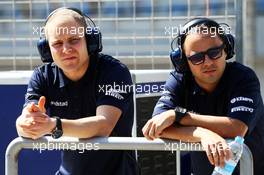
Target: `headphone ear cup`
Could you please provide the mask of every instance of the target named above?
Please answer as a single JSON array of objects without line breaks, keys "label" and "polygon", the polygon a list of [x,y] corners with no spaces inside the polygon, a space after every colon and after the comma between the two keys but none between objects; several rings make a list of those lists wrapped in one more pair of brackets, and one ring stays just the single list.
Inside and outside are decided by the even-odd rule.
[{"label": "headphone ear cup", "polygon": [[234,47],[235,49],[235,39],[233,35],[231,34],[225,34],[225,42],[226,48],[225,50],[227,54],[227,58],[226,58],[227,60],[232,58],[235,54]]},{"label": "headphone ear cup", "polygon": [[41,57],[42,62],[45,63],[53,62],[53,61],[49,45],[47,40],[45,39],[47,38],[40,38],[38,42],[37,41],[37,45],[38,51]]},{"label": "headphone ear cup", "polygon": [[187,67],[186,59],[184,58],[183,57],[182,51],[179,47],[174,50],[170,52],[170,58],[173,65],[176,71],[180,73],[184,73],[186,71]]},{"label": "headphone ear cup", "polygon": [[90,33],[86,33],[85,36],[87,47],[89,55],[96,53],[97,53],[101,52],[103,47],[102,46],[102,35],[98,28],[95,27],[94,29],[93,27]]}]

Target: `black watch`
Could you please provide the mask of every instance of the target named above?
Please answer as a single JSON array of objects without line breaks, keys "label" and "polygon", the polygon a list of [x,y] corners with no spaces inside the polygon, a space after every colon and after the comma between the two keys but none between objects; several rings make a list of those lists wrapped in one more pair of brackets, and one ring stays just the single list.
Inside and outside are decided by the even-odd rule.
[{"label": "black watch", "polygon": [[187,109],[177,106],[174,110],[175,112],[175,122],[176,124],[180,124],[180,122],[182,119],[187,113]]},{"label": "black watch", "polygon": [[62,126],[61,119],[58,117],[54,117],[56,120],[56,126],[53,130],[51,134],[51,136],[55,139],[60,138],[63,134]]}]

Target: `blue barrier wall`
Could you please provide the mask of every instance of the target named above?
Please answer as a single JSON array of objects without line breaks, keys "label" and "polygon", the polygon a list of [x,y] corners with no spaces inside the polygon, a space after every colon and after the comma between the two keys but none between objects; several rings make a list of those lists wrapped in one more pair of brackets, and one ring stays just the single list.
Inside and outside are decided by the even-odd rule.
[{"label": "blue barrier wall", "polygon": [[[7,146],[13,139],[17,137],[17,133],[16,131],[15,124],[16,118],[20,115],[24,101],[24,96],[26,89],[26,85],[0,85],[0,103],[1,109],[0,107],[1,129],[0,136],[1,140],[0,145],[0,174],[5,174],[5,151]],[[26,150],[22,150],[19,156],[19,175],[47,175],[54,174],[57,169],[58,169],[60,161],[60,157],[59,152],[46,152],[39,153],[38,151]]]}]

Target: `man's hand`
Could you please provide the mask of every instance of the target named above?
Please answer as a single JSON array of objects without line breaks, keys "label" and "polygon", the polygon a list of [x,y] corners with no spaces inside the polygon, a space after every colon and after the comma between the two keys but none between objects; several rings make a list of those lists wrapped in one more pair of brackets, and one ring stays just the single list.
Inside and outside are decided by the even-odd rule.
[{"label": "man's hand", "polygon": [[219,166],[224,167],[225,163],[225,159],[226,160],[230,159],[232,155],[231,151],[224,138],[213,132],[207,130],[207,132],[202,135],[201,138],[201,143],[203,147],[206,152],[208,158],[211,164],[215,166]]},{"label": "man's hand", "polygon": [[38,102],[38,105],[36,105],[33,103],[31,103],[29,110],[32,112],[36,112],[40,111],[41,112],[46,113],[45,105],[46,101],[46,100],[45,96],[41,96]]},{"label": "man's hand", "polygon": [[148,120],[148,121],[142,129],[143,134],[148,140],[152,140],[156,138],[159,138],[163,130],[170,126],[174,123],[175,119],[175,114],[174,110],[169,110],[167,111],[162,113],[158,115],[153,117],[152,119]]},{"label": "man's hand", "polygon": [[45,97],[43,96],[39,99],[38,106],[33,103],[32,103],[28,105],[23,109],[22,113],[18,118],[16,122],[17,130],[19,135],[30,138],[35,139],[39,138],[51,132],[51,131],[55,126],[56,122],[55,119],[51,118],[46,114],[45,115],[46,110],[44,106],[45,106]]}]

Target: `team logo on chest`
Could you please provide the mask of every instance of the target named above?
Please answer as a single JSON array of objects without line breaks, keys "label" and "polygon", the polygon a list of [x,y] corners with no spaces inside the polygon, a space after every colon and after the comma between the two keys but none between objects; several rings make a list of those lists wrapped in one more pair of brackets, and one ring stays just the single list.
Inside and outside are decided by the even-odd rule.
[{"label": "team logo on chest", "polygon": [[68,101],[50,101],[50,105],[52,106],[61,107],[67,107],[68,105]]}]

